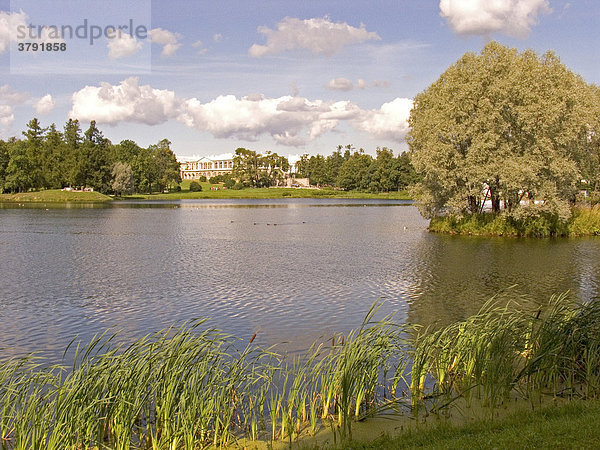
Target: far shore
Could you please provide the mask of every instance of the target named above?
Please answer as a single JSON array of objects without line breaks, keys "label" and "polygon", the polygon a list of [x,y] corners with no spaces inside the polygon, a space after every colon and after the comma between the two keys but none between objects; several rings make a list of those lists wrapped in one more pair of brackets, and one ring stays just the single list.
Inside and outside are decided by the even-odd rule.
[{"label": "far shore", "polygon": [[58,190],[48,190],[11,194],[0,194],[0,202],[22,203],[31,202],[107,202],[115,200],[170,200],[193,199],[268,199],[291,198],[332,198],[410,200],[407,190],[383,193],[372,193],[353,191],[341,191],[330,189],[273,188],[251,188],[239,190],[225,189],[221,186],[213,185],[206,183],[201,192],[192,192],[188,190],[182,190],[177,192],[142,194],[136,194],[128,196],[110,196],[95,192],[68,191]]}]

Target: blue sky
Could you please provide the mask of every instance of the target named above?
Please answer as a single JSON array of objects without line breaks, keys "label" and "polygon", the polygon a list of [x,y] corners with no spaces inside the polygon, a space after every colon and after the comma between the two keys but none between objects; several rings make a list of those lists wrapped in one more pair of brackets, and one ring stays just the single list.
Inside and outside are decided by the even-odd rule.
[{"label": "blue sky", "polygon": [[[144,147],[167,137],[178,156],[223,154],[242,147],[288,155],[330,153],[339,145],[352,144],[373,154],[377,146],[387,146],[398,152],[405,150],[406,121],[413,96],[430,86],[448,66],[469,50],[477,52],[491,39],[521,50],[531,48],[540,54],[553,49],[567,66],[593,84],[600,81],[599,37],[600,5],[596,0],[517,0],[345,1],[223,0],[219,2],[194,1],[108,0],[100,3],[87,0],[60,0],[49,2],[26,0],[0,1],[0,137],[17,136],[34,115],[45,125],[54,122],[61,128],[69,117],[79,118],[84,129],[93,118],[107,137],[114,142],[131,138]],[[99,37],[92,46],[87,39],[62,39],[45,33],[44,43],[66,43],[66,51],[31,54],[18,51],[17,27],[22,24],[79,26],[85,20],[100,27],[133,23],[147,27],[148,36]]]}]

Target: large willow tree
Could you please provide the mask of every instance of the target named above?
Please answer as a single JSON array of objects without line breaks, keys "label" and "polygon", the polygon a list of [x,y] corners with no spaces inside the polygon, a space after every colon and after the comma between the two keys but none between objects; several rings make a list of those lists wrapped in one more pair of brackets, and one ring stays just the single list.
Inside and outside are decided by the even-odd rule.
[{"label": "large willow tree", "polygon": [[417,96],[410,118],[411,129],[408,140],[414,167],[424,178],[413,190],[422,214],[429,219],[443,211],[461,214],[481,212],[486,201],[490,199],[493,212],[518,210],[523,199],[529,205],[540,199],[545,208],[562,216],[568,213],[568,201],[573,200],[590,159],[593,131],[594,88],[565,67],[552,52],[539,57],[532,51],[519,52],[493,42],[485,46],[480,54],[468,53],[446,70],[436,82]]}]

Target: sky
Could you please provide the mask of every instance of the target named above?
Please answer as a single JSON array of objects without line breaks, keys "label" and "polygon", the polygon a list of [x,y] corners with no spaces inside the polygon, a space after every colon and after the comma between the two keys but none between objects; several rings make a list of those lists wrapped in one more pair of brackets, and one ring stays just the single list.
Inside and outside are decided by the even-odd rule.
[{"label": "sky", "polygon": [[167,137],[172,143],[172,150],[183,159],[229,153],[242,146],[262,153],[269,151],[294,158],[302,154],[330,154],[338,145],[350,145],[374,155],[377,147],[388,147],[399,153],[406,150],[407,121],[414,96],[435,82],[444,70],[468,51],[479,52],[490,39],[520,50],[532,49],[540,55],[552,49],[569,68],[591,83],[600,83],[600,2],[596,0],[374,0],[370,1],[334,0],[223,0],[217,1],[91,0],[0,0],[0,138],[20,136],[30,118],[37,117],[45,127],[55,122],[60,129],[69,118],[79,119],[84,131],[94,119],[105,136],[115,143],[128,138],[145,147]]}]

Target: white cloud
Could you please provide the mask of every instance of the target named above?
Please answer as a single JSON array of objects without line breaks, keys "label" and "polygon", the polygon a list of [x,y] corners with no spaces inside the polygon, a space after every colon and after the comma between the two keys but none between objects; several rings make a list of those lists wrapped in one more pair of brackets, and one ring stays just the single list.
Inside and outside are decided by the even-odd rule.
[{"label": "white cloud", "polygon": [[16,105],[21,104],[27,101],[30,97],[29,93],[15,91],[8,85],[4,85],[0,87],[0,102],[9,104],[10,105]]},{"label": "white cloud", "polygon": [[198,40],[192,44],[192,47],[200,49],[196,52],[200,55],[207,53],[208,49],[204,47],[202,41]]},{"label": "white cloud", "polygon": [[367,31],[364,24],[357,28],[344,23],[334,23],[327,18],[313,18],[304,20],[287,17],[277,24],[277,29],[275,30],[263,26],[258,28],[259,33],[263,34],[267,39],[266,45],[253,44],[249,50],[249,54],[254,57],[260,57],[271,54],[278,54],[288,50],[301,49],[308,49],[314,54],[333,55],[345,46],[364,42],[368,40],[379,40],[377,33]]},{"label": "white cloud", "polygon": [[2,128],[6,128],[10,126],[14,120],[14,106],[22,105],[30,99],[30,95],[26,92],[19,92],[14,90],[8,85],[2,85],[0,88],[0,125]]},{"label": "white cloud", "polygon": [[0,53],[4,53],[10,46],[10,42],[17,39],[19,31],[27,28],[27,22],[28,16],[22,10],[18,13],[12,13],[4,11],[0,11]]},{"label": "white cloud", "polygon": [[174,33],[168,30],[160,28],[156,28],[149,31],[149,35],[152,42],[164,46],[161,52],[161,56],[168,57],[174,55],[177,50],[182,44],[177,41],[182,37],[179,33]]},{"label": "white cloud", "polygon": [[3,127],[7,127],[11,125],[14,120],[13,108],[9,105],[0,105],[0,125]]},{"label": "white cloud", "polygon": [[379,110],[374,110],[362,111],[360,117],[353,121],[353,125],[360,130],[365,131],[375,138],[392,140],[400,142],[404,140],[409,130],[408,120],[413,104],[413,100],[406,98],[396,98],[392,102],[384,103]]},{"label": "white cloud", "polygon": [[[329,81],[325,87],[329,90],[350,91],[354,89],[360,89],[358,90],[366,89],[368,85],[367,81],[361,78],[357,79],[355,84],[350,80],[346,78],[334,78]],[[380,87],[384,86],[387,87],[391,84],[389,82],[376,80],[371,83],[371,87]]]},{"label": "white cloud", "polygon": [[335,78],[330,80],[326,86],[327,89],[332,90],[348,91],[353,90],[354,86],[352,81],[346,78]]},{"label": "white cloud", "polygon": [[217,33],[213,35],[213,40],[216,42],[221,42],[223,38],[222,34],[218,33]]},{"label": "white cloud", "polygon": [[55,102],[50,94],[48,94],[39,99],[39,100],[35,105],[35,110],[37,114],[46,114],[50,112],[54,107],[55,106]]},{"label": "white cloud", "polygon": [[152,125],[163,123],[169,119],[177,117],[181,101],[176,98],[173,91],[154,89],[148,85],[140,86],[137,77],[130,77],[121,82],[120,85],[114,86],[108,83],[101,83],[100,87],[94,86],[86,86],[73,94],[72,100],[73,104],[69,115],[82,121],[95,120],[99,123],[115,124],[124,121],[142,123]]},{"label": "white cloud", "polygon": [[117,34],[113,37],[108,39],[109,57],[115,59],[131,56],[138,52],[142,48],[143,42],[138,42],[136,38],[119,30]]},{"label": "white cloud", "polygon": [[510,36],[524,38],[529,34],[531,27],[537,23],[537,17],[541,14],[549,13],[552,11],[547,0],[440,0],[440,13],[448,22],[455,33],[463,35],[473,34],[485,36],[495,32],[499,32]]},{"label": "white cloud", "polygon": [[210,133],[216,138],[235,138],[254,142],[264,135],[270,136],[279,144],[290,146],[300,146],[336,129],[340,123],[345,122],[377,138],[402,141],[408,129],[408,117],[413,100],[398,98],[376,110],[363,110],[353,102],[347,101],[330,102],[318,99],[312,100],[302,97],[289,95],[276,98],[270,98],[258,93],[242,97],[231,95],[221,95],[208,102],[202,102],[196,98],[177,98],[173,91],[156,89],[148,85],[140,86],[137,78],[131,76],[117,85],[102,83],[98,86],[87,86],[72,95],[73,106],[69,116],[83,121],[95,120],[99,123],[116,124],[122,122],[132,122],[154,125],[175,119],[191,128]]},{"label": "white cloud", "polygon": [[[60,30],[56,27],[49,27],[45,26],[40,29],[37,27],[31,29],[28,22],[29,16],[21,10],[17,13],[13,12],[0,11],[0,54],[9,49],[10,41],[19,42],[57,43],[65,42],[60,35]],[[35,51],[29,49],[29,52],[38,55]]]},{"label": "white cloud", "polygon": [[266,98],[261,95],[254,94],[250,96],[239,98],[232,95],[220,96],[207,103],[202,103],[195,98],[187,100],[184,108],[185,113],[180,116],[179,120],[189,126],[203,131],[207,131],[219,138],[234,137],[250,141],[256,141],[260,135],[269,134],[275,141],[284,145],[295,146],[304,144],[307,139],[314,139],[324,133],[336,127],[338,122],[335,116],[336,111],[339,107],[319,100],[311,101],[302,97],[285,96],[277,98]]}]

